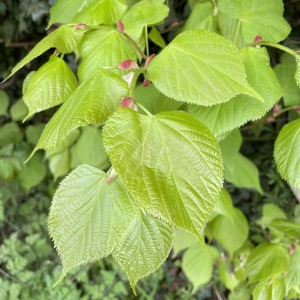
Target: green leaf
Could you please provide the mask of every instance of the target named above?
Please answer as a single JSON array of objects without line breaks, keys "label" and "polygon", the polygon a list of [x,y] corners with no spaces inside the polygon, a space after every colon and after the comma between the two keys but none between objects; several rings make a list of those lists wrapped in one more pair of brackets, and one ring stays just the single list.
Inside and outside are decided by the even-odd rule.
[{"label": "green leaf", "polygon": [[9,105],[9,98],[6,92],[1,90],[0,91],[0,116],[7,116],[7,109]]},{"label": "green leaf", "polygon": [[256,286],[253,292],[253,300],[271,300],[272,298],[272,288],[270,284],[269,283],[269,278],[264,278],[266,279],[262,279]]},{"label": "green leaf", "polygon": [[157,27],[152,27],[151,31],[149,32],[148,37],[153,43],[161,47],[161,48],[165,48],[166,46],[166,44],[164,40],[159,32],[156,28]]},{"label": "green leaf", "polygon": [[300,88],[300,64],[299,59],[297,59],[296,64],[296,71],[294,77],[296,83],[299,88]]},{"label": "green leaf", "polygon": [[25,120],[34,114],[34,113],[42,111],[60,104],[64,102],[76,88],[78,84],[75,76],[66,63],[59,57],[52,55],[47,63],[46,63],[36,72],[31,77],[23,97],[23,99],[29,110],[29,112]]},{"label": "green leaf", "polygon": [[238,94],[246,94],[263,101],[263,100],[252,88],[246,80],[246,72],[241,58],[235,45],[219,35],[215,33],[198,29],[183,32],[179,35],[158,55],[151,62],[147,70],[146,77],[153,82],[157,89],[164,94],[176,100],[207,106],[211,106],[219,103],[226,102]]},{"label": "green leaf", "polygon": [[70,134],[70,132],[81,126],[85,126],[89,124],[94,124],[105,121],[110,114],[119,106],[122,98],[126,96],[128,85],[124,80],[112,73],[104,69],[99,69],[93,73],[90,77],[75,90],[55,114],[47,125],[40,139],[31,156],[39,149],[50,149],[58,147],[63,140]]},{"label": "green leaf", "polygon": [[266,48],[256,48],[250,47],[240,51],[246,70],[247,78],[252,87],[264,98],[264,102],[260,102],[246,95],[239,95],[227,102],[209,107],[193,105],[188,105],[188,110],[191,114],[210,128],[210,129],[216,136],[241,126],[250,120],[259,118],[266,114],[280,98],[282,94],[282,90],[270,65],[269,57]]},{"label": "green leaf", "polygon": [[5,158],[0,158],[0,179],[6,180],[10,180],[14,178],[15,173],[14,166],[12,160],[15,158],[8,157],[10,158],[3,157]]},{"label": "green leaf", "polygon": [[274,156],[278,171],[279,171],[280,175],[294,187],[299,190],[300,188],[300,162],[299,158],[300,140],[300,119],[298,119],[289,123],[283,127],[278,136],[275,143]]},{"label": "green leaf", "polygon": [[12,122],[8,123],[6,123],[0,127],[0,147],[3,147],[11,143],[16,143],[22,140],[23,137],[21,132],[20,129],[16,123]]},{"label": "green leaf", "polygon": [[[157,270],[161,264],[165,261],[168,256],[172,246],[172,242],[174,231],[172,226],[150,215],[144,215],[141,211],[138,215],[131,219],[131,223],[128,227],[126,232],[118,244],[113,252],[113,256],[125,271],[130,280],[130,284],[135,295],[136,295],[135,286],[138,281],[142,278]],[[124,224],[122,224],[123,229]]]},{"label": "green leaf", "polygon": [[220,196],[218,200],[214,209],[214,211],[222,215],[230,217],[232,215],[233,211],[233,206],[230,194],[229,194],[225,188],[222,188]]},{"label": "green leaf", "polygon": [[71,153],[69,149],[68,149],[63,150],[63,151],[53,155],[49,158],[49,166],[50,170],[54,177],[54,179],[55,181],[58,177],[66,175],[70,169],[71,161]]},{"label": "green leaf", "polygon": [[213,235],[219,243],[223,246],[225,250],[227,250],[230,256],[232,257],[234,252],[242,246],[247,238],[248,234],[248,225],[247,220],[241,211],[234,207],[231,216],[219,215],[215,218],[213,220],[210,227]]},{"label": "green leaf", "polygon": [[182,268],[185,274],[192,283],[193,285],[193,295],[199,287],[204,284],[209,282],[212,276],[213,266],[216,259],[221,255],[218,249],[212,246],[206,245],[210,253],[209,255],[202,246],[198,243],[188,248],[188,250],[184,253],[182,261]]},{"label": "green leaf", "polygon": [[94,261],[109,255],[120,242],[122,237],[126,232],[135,218],[138,211],[137,206],[123,186],[117,177],[110,184],[106,184],[109,175],[100,170],[87,165],[83,165],[78,167],[67,176],[61,183],[54,196],[49,215],[48,224],[50,234],[61,257],[63,264],[62,276],[65,276],[68,271],[77,266]]},{"label": "green leaf", "polygon": [[84,32],[80,29],[73,29],[65,25],[60,27],[43,39],[33,48],[25,58],[14,67],[10,75],[5,80],[9,78],[20,69],[32,60],[51,48],[56,48],[59,52],[64,54],[66,53],[70,53],[76,49],[81,41]]},{"label": "green leaf", "polygon": [[288,54],[287,54],[280,56],[280,62],[282,62],[278,64],[274,67],[274,71],[282,88],[283,92],[283,96],[284,104],[286,106],[300,105],[300,90],[296,83],[294,79],[294,77],[296,73],[296,65],[294,57]]},{"label": "green leaf", "polygon": [[222,161],[217,142],[208,129],[195,119],[185,112],[164,112],[154,116],[144,116],[128,108],[121,108],[109,118],[104,127],[103,134],[103,142],[113,166],[128,190],[146,211],[196,235],[198,239],[202,236],[205,224],[218,198],[222,183]]},{"label": "green leaf", "polygon": [[78,23],[83,23],[89,25],[97,25],[101,24],[112,25],[116,23],[116,21],[121,19],[127,9],[127,5],[125,0],[99,0],[82,9],[73,19],[73,22]]},{"label": "green leaf", "polygon": [[82,61],[79,67],[78,71],[78,75],[81,82],[85,81],[95,70],[101,67],[109,66],[118,66],[122,61],[127,60],[132,60],[137,61],[137,56],[136,51],[130,42],[118,31],[113,29],[107,28],[103,28],[98,30],[93,30],[86,33],[79,49],[80,56],[82,57]]},{"label": "green leaf", "polygon": [[238,0],[218,0],[218,7],[219,11],[230,17],[238,19],[241,24],[241,29],[243,38],[246,43],[253,43],[256,36],[261,35],[264,40],[276,43],[285,39],[291,31],[291,28],[287,22],[283,17],[283,5],[282,0],[266,1],[262,2],[259,0],[246,0],[242,1]]},{"label": "green leaf", "polygon": [[29,84],[30,81],[32,77],[36,72],[37,71],[32,71],[28,73],[23,82],[23,86],[22,89],[23,95],[26,94]]},{"label": "green leaf", "polygon": [[286,215],[285,214],[277,205],[269,203],[263,205],[262,214],[262,218],[255,222],[264,228],[268,227],[272,220],[277,219],[287,219]]},{"label": "green leaf", "polygon": [[255,248],[250,254],[248,258],[246,266],[248,271],[249,281],[250,283],[276,275],[286,272],[289,266],[290,262],[290,258],[288,254],[288,250],[280,245],[272,244],[261,244]]},{"label": "green leaf", "polygon": [[37,125],[30,125],[26,127],[26,137],[27,141],[31,144],[36,145],[45,127],[45,124],[41,123]]},{"label": "green leaf", "polygon": [[89,126],[82,128],[82,133],[75,146],[77,158],[84,163],[88,164],[95,167],[102,169],[109,167],[110,163],[107,155],[104,148],[102,140],[102,135],[101,131],[96,127],[92,127]]},{"label": "green leaf", "polygon": [[230,271],[230,261],[227,261],[222,259],[220,260],[219,260],[217,268],[218,270],[218,274],[221,281],[225,286],[225,287],[231,291],[235,290],[234,289],[238,284],[239,283],[235,276],[234,272]]},{"label": "green leaf", "polygon": [[188,232],[179,228],[175,227],[175,232],[173,242],[173,258],[177,256],[178,253],[182,250],[187,248],[193,244],[198,243],[199,243],[195,236]]},{"label": "green leaf", "polygon": [[10,114],[13,120],[15,121],[19,121],[21,120],[27,115],[28,111],[28,110],[23,100],[24,99],[21,99],[14,103],[10,110]]},{"label": "green leaf", "polygon": [[300,233],[300,224],[288,220],[278,219],[274,219],[276,220],[272,220],[269,226],[283,233],[289,237],[295,239],[296,239],[299,237]]},{"label": "green leaf", "polygon": [[300,250],[298,245],[296,246],[296,250],[291,256],[291,261],[290,265],[288,269],[288,272],[285,278],[286,288],[287,293],[295,286],[299,286],[300,284],[300,270],[299,266],[300,262]]},{"label": "green leaf", "polygon": [[213,4],[212,2],[203,2],[205,3],[200,3],[195,5],[192,11],[182,29],[182,31],[185,31],[193,29],[204,29],[209,31],[216,32],[217,30],[217,24],[213,9],[214,9]]}]

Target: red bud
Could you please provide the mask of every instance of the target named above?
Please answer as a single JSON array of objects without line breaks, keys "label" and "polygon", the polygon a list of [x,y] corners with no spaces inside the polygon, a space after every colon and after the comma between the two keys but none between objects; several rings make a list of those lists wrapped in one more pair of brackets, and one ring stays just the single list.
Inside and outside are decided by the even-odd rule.
[{"label": "red bud", "polygon": [[136,104],[134,103],[134,99],[130,97],[127,97],[123,99],[121,103],[122,108],[123,107],[127,107],[132,109],[136,111],[138,111]]},{"label": "red bud", "polygon": [[272,116],[268,116],[266,120],[268,123],[272,123],[275,122],[275,118]]},{"label": "red bud", "polygon": [[121,33],[124,33],[124,26],[122,22],[118,20],[116,22],[117,26]]},{"label": "red bud", "polygon": [[294,109],[296,112],[300,112],[300,106],[295,106]]},{"label": "red bud", "polygon": [[150,85],[151,83],[149,80],[145,78],[143,82],[143,86],[146,87]]},{"label": "red bud", "polygon": [[78,24],[77,24],[72,28],[75,29],[79,28],[83,28],[88,25],[81,23]]},{"label": "red bud", "polygon": [[155,56],[155,54],[151,54],[147,59],[145,63],[144,69],[145,68],[147,68],[149,64]]},{"label": "red bud", "polygon": [[257,35],[254,40],[254,44],[255,43],[262,41],[263,41],[263,39],[261,35]]},{"label": "red bud", "polygon": [[281,105],[275,104],[277,105],[274,105],[272,113],[274,117],[275,116],[280,112],[280,111],[282,107],[281,106]]},{"label": "red bud", "polygon": [[295,251],[296,249],[295,244],[292,243],[290,246],[289,253],[289,255],[292,255]]},{"label": "red bud", "polygon": [[108,179],[107,178],[106,184],[109,185],[117,175],[117,174],[114,168],[112,168],[111,172]]},{"label": "red bud", "polygon": [[119,64],[119,68],[123,70],[134,69],[139,69],[139,67],[135,61],[130,60],[126,60],[124,61]]}]

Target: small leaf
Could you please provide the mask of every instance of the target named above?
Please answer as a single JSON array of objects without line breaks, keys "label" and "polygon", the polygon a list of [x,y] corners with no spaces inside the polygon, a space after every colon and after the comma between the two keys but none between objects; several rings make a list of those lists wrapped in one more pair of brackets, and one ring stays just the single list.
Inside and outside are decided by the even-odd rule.
[{"label": "small leaf", "polygon": [[41,123],[37,125],[30,125],[26,127],[26,137],[27,141],[31,144],[36,145],[45,127],[45,124]]},{"label": "small leaf", "polygon": [[211,106],[219,103],[226,102],[238,94],[246,94],[263,101],[263,98],[250,86],[246,80],[246,72],[241,58],[235,45],[219,35],[208,31],[195,29],[184,32],[179,35],[159,54],[155,57],[149,66],[146,75],[149,80],[153,82],[157,89],[169,97],[174,98],[175,100],[207,106]]},{"label": "small leaf", "polygon": [[23,100],[24,99],[21,99],[19,100],[13,104],[10,110],[10,114],[13,120],[15,121],[19,121],[23,119],[28,113],[28,110]]},{"label": "small leaf", "polygon": [[7,109],[9,105],[9,98],[6,92],[1,90],[0,91],[0,116],[5,116],[9,115],[7,113]]},{"label": "small leaf", "polygon": [[60,255],[63,263],[63,267],[62,276],[65,276],[68,271],[77,266],[97,260],[110,254],[120,241],[123,235],[127,232],[130,225],[136,218],[137,212],[137,207],[117,177],[110,185],[105,184],[109,176],[102,171],[87,165],[83,165],[78,167],[67,176],[61,183],[54,196],[50,211],[48,222],[49,232]]},{"label": "small leaf", "polygon": [[152,27],[151,31],[149,32],[148,37],[153,43],[161,47],[161,48],[165,48],[166,46],[166,44],[164,40],[159,32],[156,28],[157,27]]},{"label": "small leaf", "polygon": [[290,262],[290,258],[288,254],[288,250],[280,245],[272,244],[261,244],[255,248],[250,254],[247,261],[247,267],[249,279],[250,283],[264,279],[274,275],[281,274],[287,271]]},{"label": "small leaf", "polygon": [[55,106],[64,102],[76,88],[78,84],[75,76],[68,66],[63,60],[56,56],[52,55],[47,63],[45,64],[36,72],[32,76],[24,94],[23,99],[29,110],[29,112],[26,119],[33,115],[34,113],[42,111]]},{"label": "small leaf", "polygon": [[278,136],[275,143],[274,155],[275,161],[277,165],[278,170],[282,177],[287,181],[294,187],[299,190],[300,188],[300,162],[299,158],[300,140],[300,119],[298,119],[289,123],[283,127]]},{"label": "small leaf", "polygon": [[230,270],[230,261],[227,261],[222,259],[220,260],[219,260],[217,268],[218,270],[218,274],[221,281],[225,286],[225,287],[231,291],[233,291],[238,284],[239,283],[236,277],[235,276],[234,272]]},{"label": "small leaf", "polygon": [[204,230],[204,226],[218,198],[222,183],[222,162],[217,142],[208,129],[185,112],[169,112],[161,113],[155,116],[144,116],[128,108],[121,107],[106,122],[103,132],[103,142],[113,166],[128,190],[146,211],[194,234],[200,241]]},{"label": "small leaf", "polygon": [[130,280],[130,284],[135,295],[136,295],[135,286],[138,281],[142,278],[157,270],[161,264],[165,261],[171,249],[173,236],[173,227],[162,221],[150,215],[144,215],[141,211],[140,214],[134,217],[130,225],[122,239],[113,252],[113,256],[125,271]]},{"label": "small leaf", "polygon": [[47,50],[51,48],[57,48],[60,53],[70,53],[76,49],[81,41],[83,34],[82,30],[78,29],[74,30],[66,25],[60,27],[43,39],[33,48],[25,58],[14,67],[10,75],[5,80],[9,78],[20,69],[28,63],[35,58],[39,56]]},{"label": "small leaf", "polygon": [[3,147],[11,143],[16,143],[22,140],[23,136],[17,124],[13,122],[9,122],[11,123],[6,123],[0,127],[0,147]]},{"label": "small leaf", "polygon": [[89,79],[80,85],[70,96],[55,114],[47,125],[39,141],[32,154],[39,149],[49,149],[58,147],[63,140],[68,136],[70,132],[81,126],[85,126],[89,124],[94,124],[105,121],[110,114],[119,106],[122,98],[126,95],[128,87],[126,82],[114,74],[104,69],[99,69],[92,74]]}]

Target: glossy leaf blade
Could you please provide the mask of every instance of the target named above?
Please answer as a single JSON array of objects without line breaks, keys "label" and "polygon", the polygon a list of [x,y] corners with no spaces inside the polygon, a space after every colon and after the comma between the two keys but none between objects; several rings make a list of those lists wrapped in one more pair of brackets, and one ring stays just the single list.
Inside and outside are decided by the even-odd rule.
[{"label": "glossy leaf blade", "polygon": [[282,177],[287,181],[294,187],[299,190],[300,188],[300,162],[299,158],[300,140],[300,120],[298,119],[292,122],[291,122],[283,127],[278,136],[275,143],[274,155],[275,161],[277,165],[278,170]]},{"label": "glossy leaf blade", "polygon": [[63,180],[60,185],[54,196],[49,215],[48,222],[49,232],[60,255],[63,263],[63,277],[71,269],[82,264],[94,261],[109,255],[120,242],[121,238],[125,233],[138,212],[137,206],[128,193],[118,178],[115,178],[109,185],[105,184],[109,176],[102,171],[87,165],[83,165],[78,167]]},{"label": "glossy leaf blade", "polygon": [[72,92],[76,89],[77,85],[77,81],[75,76],[68,66],[63,60],[56,56],[52,55],[49,61],[41,67],[38,71],[34,73],[29,82],[26,92],[23,97],[23,99],[29,110],[29,112],[26,119],[33,115],[34,113],[39,112],[60,104],[64,102]]},{"label": "glossy leaf blade", "polygon": [[128,86],[126,82],[114,74],[104,69],[99,69],[93,73],[90,77],[75,90],[55,114],[47,125],[33,153],[39,149],[49,149],[58,147],[63,140],[67,137],[70,132],[81,126],[85,126],[89,124],[93,124],[105,121],[110,114],[119,106],[122,98],[126,96]]},{"label": "glossy leaf blade", "polygon": [[246,80],[246,72],[241,58],[235,45],[219,35],[208,31],[195,29],[184,32],[179,35],[158,55],[151,61],[146,74],[147,78],[153,82],[157,89],[167,96],[176,100],[206,106],[211,106],[220,103],[226,102],[238,94],[246,94],[263,101],[263,100],[250,86]]},{"label": "glossy leaf blade", "polygon": [[134,293],[136,294],[135,287],[137,282],[142,278],[157,270],[161,264],[165,261],[171,249],[174,232],[173,226],[166,223],[161,220],[150,215],[145,215],[141,212],[137,216],[133,218],[131,223],[121,241],[113,252],[113,256],[125,271],[130,280],[130,284]]},{"label": "glossy leaf blade", "polygon": [[161,113],[155,116],[145,116],[127,108],[121,108],[109,118],[104,127],[103,134],[103,141],[113,166],[129,191],[142,207],[151,214],[195,234],[199,240],[203,232],[204,226],[218,198],[222,183],[222,161],[217,143],[206,127],[185,112],[169,112]]}]

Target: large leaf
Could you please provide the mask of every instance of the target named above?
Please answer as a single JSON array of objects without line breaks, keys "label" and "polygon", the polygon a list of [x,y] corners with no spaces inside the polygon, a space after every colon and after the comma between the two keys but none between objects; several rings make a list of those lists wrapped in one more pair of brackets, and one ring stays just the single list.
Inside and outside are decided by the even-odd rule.
[{"label": "large leaf", "polygon": [[213,235],[219,243],[223,246],[225,250],[227,250],[230,256],[232,257],[234,252],[243,245],[248,235],[248,226],[246,218],[240,210],[234,207],[231,216],[220,215],[214,218],[210,226]]},{"label": "large leaf", "polygon": [[157,270],[161,264],[165,261],[172,247],[173,231],[173,227],[165,222],[150,215],[145,215],[141,212],[137,216],[133,218],[131,223],[122,239],[118,244],[116,248],[113,252],[113,256],[125,271],[129,278],[131,286],[135,295],[136,295],[135,286],[138,281],[142,278]]},{"label": "large leaf", "polygon": [[225,102],[229,100],[238,94],[246,94],[263,101],[261,97],[253,90],[246,80],[246,74],[242,59],[235,45],[219,35],[215,33],[198,29],[183,32],[179,35],[158,55],[151,61],[146,74],[147,78],[152,81],[159,91],[176,100],[205,106],[209,106]]},{"label": "large leaf", "polygon": [[272,108],[275,103],[279,100],[282,94],[282,90],[270,65],[269,57],[266,48],[256,48],[250,47],[240,51],[246,70],[248,80],[251,85],[263,98],[265,102],[259,102],[255,99],[246,95],[239,95],[227,102],[209,107],[193,105],[189,105],[188,111],[200,121],[207,125],[216,136],[225,132],[229,131],[242,125],[252,119],[256,119],[262,117],[266,112]]},{"label": "large leaf", "polygon": [[89,25],[94,25],[103,24],[110,25],[115,24],[117,20],[120,20],[127,9],[127,5],[125,0],[98,0],[88,6],[82,10],[73,18],[73,22],[79,23],[83,23]]},{"label": "large leaf", "polygon": [[278,136],[275,143],[274,156],[277,166],[278,170],[282,177],[290,183],[294,187],[299,190],[300,188],[300,162],[299,158],[300,140],[300,119],[298,119],[292,122],[291,122],[283,127]]},{"label": "large leaf", "polygon": [[0,91],[0,116],[7,116],[7,109],[9,105],[9,98],[6,92],[1,90]]},{"label": "large leaf", "polygon": [[108,116],[119,106],[122,98],[126,96],[128,86],[126,82],[122,79],[114,74],[104,69],[99,69],[93,73],[90,77],[75,90],[55,114],[47,125],[38,143],[33,152],[39,149],[46,149],[57,148],[70,132],[81,126],[85,126],[89,124],[93,124],[105,121]]},{"label": "large leaf", "polygon": [[285,39],[289,34],[291,29],[288,23],[283,17],[283,5],[282,0],[263,1],[259,0],[218,0],[218,9],[223,13],[230,17],[238,19],[241,23],[241,29],[243,37],[246,43],[252,43],[257,35],[261,35],[264,40],[277,43]]},{"label": "large leaf", "polygon": [[194,294],[199,286],[209,282],[212,276],[213,267],[215,260],[219,257],[220,253],[217,248],[208,245],[207,247],[210,253],[210,254],[198,243],[193,245],[184,253],[182,261],[182,268],[185,274],[192,283],[193,285],[193,292]]},{"label": "large leaf", "polygon": [[82,57],[82,61],[79,67],[78,74],[79,78],[81,82],[86,80],[97,68],[107,66],[118,66],[122,61],[127,60],[132,60],[136,61],[137,57],[136,51],[130,42],[118,31],[113,29],[107,28],[102,29],[90,31],[84,36],[83,41],[79,49],[80,56]]},{"label": "large leaf", "polygon": [[286,272],[288,268],[290,262],[290,258],[288,254],[288,250],[280,245],[272,244],[261,244],[255,248],[251,253],[248,258],[247,263],[248,274],[250,282],[254,282],[272,276]]},{"label": "large leaf", "polygon": [[13,68],[11,74],[4,80],[6,80],[10,77],[16,72],[28,63],[35,58],[39,56],[47,50],[51,48],[56,48],[61,53],[70,53],[76,49],[81,41],[84,32],[80,29],[73,29],[65,25],[60,27],[43,39],[32,49],[26,57]]},{"label": "large leaf", "polygon": [[144,116],[128,108],[121,108],[109,118],[104,127],[103,134],[103,141],[113,166],[129,191],[140,205],[151,214],[195,234],[199,240],[203,233],[205,224],[219,196],[222,183],[222,160],[217,142],[208,129],[195,119],[185,112],[164,112],[154,116]]},{"label": "large leaf", "polygon": [[26,119],[33,115],[34,113],[42,111],[57,105],[63,103],[68,97],[77,87],[77,81],[75,76],[68,66],[63,60],[56,56],[52,55],[47,63],[42,66],[38,71],[33,74],[26,89],[26,93],[24,94],[23,99],[29,110],[29,112]]},{"label": "large leaf", "polygon": [[65,276],[68,271],[76,266],[97,260],[110,254],[119,243],[138,213],[137,206],[123,186],[119,179],[115,178],[110,184],[106,184],[109,175],[100,170],[87,165],[83,165],[78,167],[63,180],[60,185],[54,196],[50,211],[48,222],[49,232],[62,259],[63,265],[62,276]]}]

